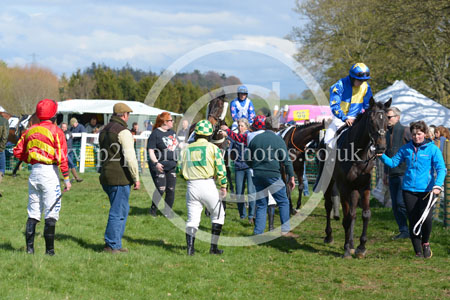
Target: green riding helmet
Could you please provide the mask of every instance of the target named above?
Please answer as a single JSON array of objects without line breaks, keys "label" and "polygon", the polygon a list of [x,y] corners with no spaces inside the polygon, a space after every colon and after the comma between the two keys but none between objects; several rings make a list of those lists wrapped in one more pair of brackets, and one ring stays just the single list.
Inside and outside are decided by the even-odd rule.
[{"label": "green riding helmet", "polygon": [[195,134],[199,135],[208,136],[212,135],[213,133],[213,127],[211,123],[207,120],[200,120],[196,125],[195,130]]}]

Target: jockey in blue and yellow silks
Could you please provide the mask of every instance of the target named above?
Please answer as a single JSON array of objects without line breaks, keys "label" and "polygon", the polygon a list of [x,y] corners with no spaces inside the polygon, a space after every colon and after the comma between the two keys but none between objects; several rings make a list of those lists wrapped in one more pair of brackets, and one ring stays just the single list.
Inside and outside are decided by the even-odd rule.
[{"label": "jockey in blue and yellow silks", "polygon": [[369,68],[363,63],[355,63],[350,69],[349,76],[342,78],[330,87],[330,107],[334,117],[332,122],[327,129],[324,140],[325,144],[330,144],[331,140],[333,139],[338,128],[345,124],[352,126],[354,120],[363,110],[369,108],[369,101],[372,96],[372,91],[370,86],[366,81],[371,78]]}]

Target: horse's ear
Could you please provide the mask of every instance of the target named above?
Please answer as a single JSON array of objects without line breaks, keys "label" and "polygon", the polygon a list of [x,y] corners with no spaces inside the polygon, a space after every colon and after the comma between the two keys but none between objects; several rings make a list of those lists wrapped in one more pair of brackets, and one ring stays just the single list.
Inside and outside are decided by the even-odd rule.
[{"label": "horse's ear", "polygon": [[369,107],[373,107],[375,105],[375,101],[373,97],[371,97],[369,101]]},{"label": "horse's ear", "polygon": [[392,102],[392,98],[391,98],[386,102],[384,103],[384,107],[387,108],[389,108],[391,106]]}]

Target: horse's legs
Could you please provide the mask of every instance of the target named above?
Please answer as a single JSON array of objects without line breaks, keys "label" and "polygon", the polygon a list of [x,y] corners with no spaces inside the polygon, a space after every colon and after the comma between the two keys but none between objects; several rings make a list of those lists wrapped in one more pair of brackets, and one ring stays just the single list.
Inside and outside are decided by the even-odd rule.
[{"label": "horse's legs", "polygon": [[331,200],[332,198],[332,207],[333,217],[335,220],[339,220],[340,218],[339,214],[340,204],[339,191],[338,191],[336,183],[333,186]]},{"label": "horse's legs", "polygon": [[333,181],[331,181],[329,186],[326,191],[324,195],[325,201],[326,217],[327,221],[325,230],[326,236],[324,240],[325,243],[332,243],[333,241],[331,223],[331,217],[332,203],[331,198]]},{"label": "horse's legs", "polygon": [[299,196],[298,194],[298,199],[296,207],[297,210],[301,208],[302,197],[303,193],[303,188],[300,188],[300,184],[298,190]]},{"label": "horse's legs", "polygon": [[351,205],[350,209],[351,213],[350,212],[351,218],[350,234],[349,241],[350,253],[353,255],[355,253],[354,240],[354,228],[356,217],[356,213],[358,205],[360,195],[359,192],[355,190],[351,192],[350,197],[351,201],[350,205]]},{"label": "horse's legs", "polygon": [[[354,252],[353,237],[353,233],[354,223],[356,216],[356,209],[358,194],[353,191],[350,194],[346,193],[344,194],[341,190],[341,200],[344,217],[343,218],[343,225],[345,232],[344,253],[343,258],[351,258]],[[356,203],[354,200],[356,197]]]},{"label": "horse's legs", "polygon": [[356,256],[359,258],[364,258],[366,254],[366,250],[365,245],[367,241],[367,230],[369,221],[371,216],[370,205],[370,190],[365,190],[364,193],[362,201],[362,212],[363,228],[362,233],[360,237],[360,245],[357,247],[356,252]]}]

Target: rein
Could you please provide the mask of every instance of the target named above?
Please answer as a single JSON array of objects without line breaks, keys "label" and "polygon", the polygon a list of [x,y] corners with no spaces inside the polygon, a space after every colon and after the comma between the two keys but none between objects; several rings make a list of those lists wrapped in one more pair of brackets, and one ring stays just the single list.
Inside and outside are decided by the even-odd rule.
[{"label": "rein", "polygon": [[297,128],[297,127],[298,126],[294,127],[293,133],[291,135],[291,143],[294,147],[295,148],[299,151],[302,152],[304,152],[304,148],[303,150],[301,149],[296,145],[295,144],[293,140],[294,135]]}]

